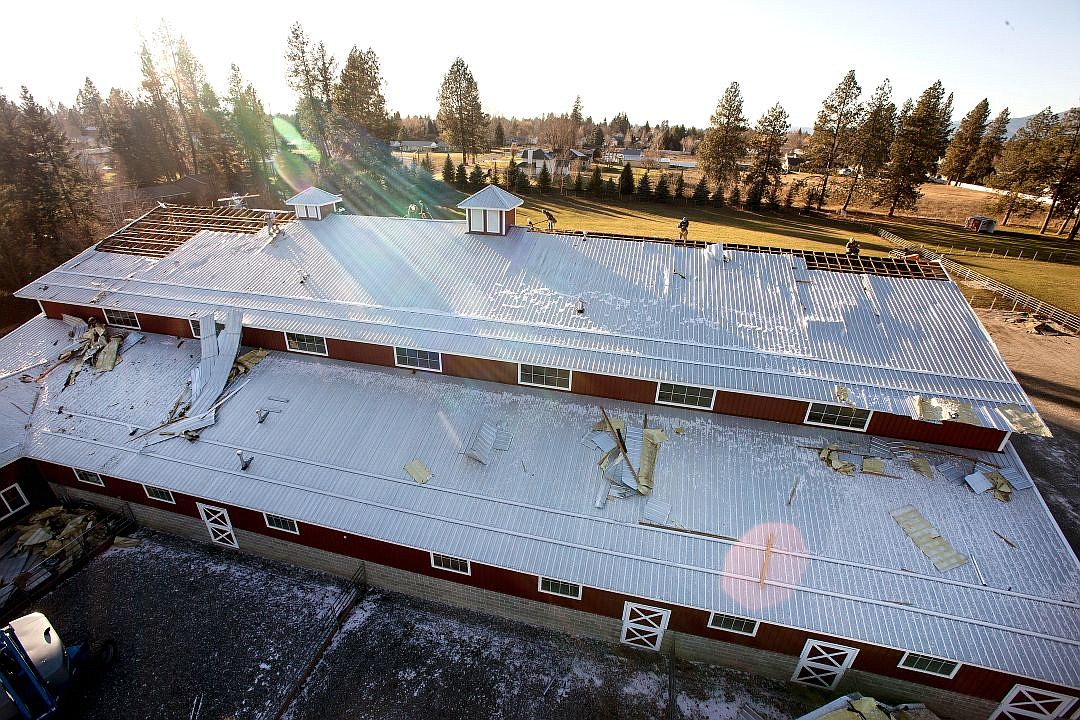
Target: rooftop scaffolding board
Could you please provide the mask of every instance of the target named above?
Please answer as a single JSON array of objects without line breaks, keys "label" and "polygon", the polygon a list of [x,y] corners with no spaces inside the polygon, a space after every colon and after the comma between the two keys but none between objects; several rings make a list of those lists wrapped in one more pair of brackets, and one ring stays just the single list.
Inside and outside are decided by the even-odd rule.
[{"label": "rooftop scaffolding board", "polygon": [[275,225],[284,225],[295,218],[292,212],[219,207],[213,208],[194,206],[159,204],[159,205],[103,240],[96,246],[98,251],[159,258],[164,257],[203,230],[223,232],[254,234],[267,226],[267,212],[273,212]]},{"label": "rooftop scaffolding board", "polygon": [[[810,250],[732,243],[722,243],[723,250],[775,254],[787,254],[805,259],[807,269],[870,274],[891,277],[943,280],[949,280],[948,276],[938,263],[930,261],[891,256],[854,256],[843,253],[834,253]],[[667,244],[683,247],[704,249],[715,243],[698,240],[684,240],[661,237],[575,230],[548,231],[538,228],[531,228],[533,232],[580,236],[584,238],[598,238]]]}]

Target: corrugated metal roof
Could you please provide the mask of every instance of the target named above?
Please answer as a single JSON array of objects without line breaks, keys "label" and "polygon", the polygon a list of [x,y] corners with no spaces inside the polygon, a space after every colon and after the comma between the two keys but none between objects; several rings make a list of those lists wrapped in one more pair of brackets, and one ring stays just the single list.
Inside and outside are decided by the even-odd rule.
[{"label": "corrugated metal roof", "polygon": [[[218,421],[195,442],[169,440],[140,451],[129,427],[154,428],[164,417],[199,357],[197,343],[150,335],[113,372],[82,375],[64,390],[62,372],[46,379],[27,445],[29,455],[380,539],[665,602],[737,614],[815,631],[945,657],[1071,685],[1080,684],[1080,567],[1035,490],[1017,490],[1007,505],[941,476],[928,481],[899,459],[887,462],[888,477],[835,474],[810,449],[833,441],[864,448],[867,435],[733,418],[670,408],[604,401],[609,413],[634,425],[644,413],[667,434],[655,475],[654,500],[671,506],[671,530],[644,526],[645,497],[609,501],[603,510],[593,506],[600,483],[597,452],[580,441],[600,415],[594,404],[573,395],[273,353],[236,384],[240,389],[218,411]],[[895,524],[887,511],[913,503],[961,553],[975,554],[989,587],[982,587],[971,563],[941,575]],[[514,435],[510,447],[481,464],[464,455],[470,430],[483,421]],[[776,534],[771,569],[764,587],[758,584],[765,531]],[[428,484],[417,485],[402,468],[416,456],[435,472]],[[1015,455],[966,451],[972,458],[1022,469]],[[236,450],[255,457],[248,471],[238,468]],[[272,395],[278,411],[256,422]],[[800,477],[796,498],[788,505],[791,483]],[[1013,539],[1016,549],[1005,545],[991,530]]]},{"label": "corrugated metal roof", "polygon": [[797,279],[791,255],[737,251],[729,255],[667,244],[532,233],[514,227],[506,237],[467,234],[463,222],[335,215],[319,223],[291,223],[274,239],[206,231],[157,263],[89,250],[18,292],[19,296],[128,309],[184,317],[231,305],[245,310],[245,324],[369,342],[397,343],[472,356],[553,365],[571,369],[815,400],[832,400],[836,384],[845,385],[857,406],[909,415],[908,398],[916,394],[957,398],[973,403],[992,426],[1008,428],[991,408],[1008,402],[1034,409],[954,283],[801,269]]},{"label": "corrugated metal roof", "polygon": [[285,201],[285,205],[321,205],[341,202],[343,196],[334,194],[313,186],[304,190]]}]

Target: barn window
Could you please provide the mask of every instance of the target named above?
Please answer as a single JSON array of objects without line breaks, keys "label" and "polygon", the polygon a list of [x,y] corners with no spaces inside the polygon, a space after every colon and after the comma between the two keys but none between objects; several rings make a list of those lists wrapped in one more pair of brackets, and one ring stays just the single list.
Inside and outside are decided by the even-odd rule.
[{"label": "barn window", "polygon": [[318,336],[284,332],[288,350],[296,352],[321,355],[326,356],[327,352],[326,342],[325,338]]},{"label": "barn window", "polygon": [[438,352],[422,350],[411,348],[395,347],[395,361],[398,366],[441,372],[441,356]]},{"label": "barn window", "polygon": [[707,388],[681,385],[661,382],[658,386],[656,402],[666,404],[690,407],[711,409],[714,398],[714,390]]},{"label": "barn window", "polygon": [[0,514],[0,520],[3,520],[29,505],[29,502],[22,491],[20,486],[16,483],[0,491]]},{"label": "barn window", "polygon": [[263,513],[264,519],[267,526],[271,528],[294,534],[299,534],[299,530],[297,522],[292,519],[267,513]]},{"label": "barn window", "polygon": [[[195,338],[199,338],[201,333],[201,322],[197,319],[189,319],[189,323],[191,328],[192,333]],[[223,323],[215,322],[215,334],[219,334],[224,330],[225,326]]]},{"label": "barn window", "polygon": [[543,593],[561,596],[577,600],[581,600],[581,586],[578,584],[547,577],[539,578],[538,590]]},{"label": "barn window", "polygon": [[947,678],[953,678],[957,672],[961,664],[958,662],[912,652],[907,652],[899,662],[898,667],[940,676]]},{"label": "barn window", "polygon": [[175,504],[175,500],[173,494],[170,490],[150,485],[145,485],[144,483],[143,488],[148,498],[153,499],[172,504]]},{"label": "barn window", "polygon": [[569,390],[571,386],[572,371],[563,369],[533,365],[519,364],[519,384],[559,388]]},{"label": "barn window", "polygon": [[469,560],[431,552],[430,554],[432,567],[466,575],[471,575],[471,569]]},{"label": "barn window", "polygon": [[96,473],[75,468],[73,468],[76,477],[78,481],[89,484],[100,486],[104,486],[105,484],[100,475]]},{"label": "barn window", "polygon": [[104,311],[106,324],[116,327],[135,329],[141,329],[136,313],[122,310],[106,309]]},{"label": "barn window", "polygon": [[759,626],[759,622],[753,619],[729,614],[715,612],[710,615],[708,625],[710,628],[732,632],[749,636],[755,636]]},{"label": "barn window", "polygon": [[866,429],[871,414],[870,410],[845,406],[820,403],[811,403],[805,419],[806,424],[811,424],[852,429],[862,431]]}]

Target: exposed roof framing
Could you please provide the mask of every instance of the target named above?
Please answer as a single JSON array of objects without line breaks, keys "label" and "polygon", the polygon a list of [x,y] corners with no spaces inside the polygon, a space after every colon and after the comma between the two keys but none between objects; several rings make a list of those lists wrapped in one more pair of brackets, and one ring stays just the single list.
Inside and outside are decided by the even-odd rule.
[{"label": "exposed roof framing", "polygon": [[159,205],[101,241],[96,249],[100,251],[160,258],[166,255],[203,230],[253,234],[266,227],[266,212],[274,212],[274,225],[282,225],[294,219],[293,212],[244,209],[225,207],[207,207],[160,204]]},{"label": "exposed roof framing", "polygon": [[[844,253],[833,253],[809,250],[730,243],[723,243],[724,250],[776,254],[788,254],[805,259],[807,269],[869,274],[893,277],[940,280],[947,281],[948,276],[938,263],[902,257],[874,256],[851,256]],[[560,230],[552,232],[558,234],[642,242],[651,242],[703,249],[715,243],[697,240],[683,240],[652,236],[628,235],[590,231]],[[549,232],[534,227],[531,232]]]}]

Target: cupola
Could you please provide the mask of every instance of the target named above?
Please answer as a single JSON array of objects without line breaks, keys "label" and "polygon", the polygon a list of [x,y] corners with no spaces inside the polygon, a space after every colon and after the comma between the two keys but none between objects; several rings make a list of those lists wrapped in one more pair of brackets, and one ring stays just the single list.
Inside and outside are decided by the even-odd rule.
[{"label": "cupola", "polygon": [[521,199],[495,185],[489,185],[458,204],[458,208],[465,210],[467,227],[467,232],[481,234],[506,235],[516,219],[516,208],[524,203]]},{"label": "cupola", "polygon": [[321,220],[335,212],[337,203],[342,202],[342,197],[315,187],[309,187],[286,201],[286,204],[292,207],[298,219]]}]

